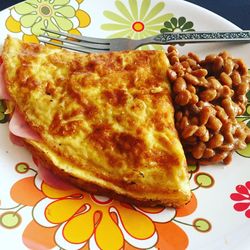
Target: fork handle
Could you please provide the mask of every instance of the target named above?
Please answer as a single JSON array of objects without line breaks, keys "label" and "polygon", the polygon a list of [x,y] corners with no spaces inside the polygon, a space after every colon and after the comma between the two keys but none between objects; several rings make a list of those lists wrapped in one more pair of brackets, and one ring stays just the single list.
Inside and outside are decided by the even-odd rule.
[{"label": "fork handle", "polygon": [[192,43],[213,42],[222,42],[243,41],[250,41],[250,30],[245,30],[243,31],[235,31],[231,32],[227,31],[219,32],[194,32],[170,33],[166,32],[153,37],[150,37],[151,42],[148,43],[152,43],[159,44],[180,43]]}]

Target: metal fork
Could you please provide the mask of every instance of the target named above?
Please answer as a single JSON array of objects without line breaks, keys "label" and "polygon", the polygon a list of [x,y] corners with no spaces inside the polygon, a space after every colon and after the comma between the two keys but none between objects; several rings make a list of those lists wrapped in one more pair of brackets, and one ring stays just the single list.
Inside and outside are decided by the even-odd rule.
[{"label": "metal fork", "polygon": [[[133,50],[141,46],[149,44],[159,44],[163,45],[170,44],[197,43],[218,42],[250,42],[250,30],[238,31],[205,32],[192,32],[174,33],[170,33],[166,32],[158,35],[139,40],[135,40],[127,38],[123,38],[107,39],[90,37],[70,34],[53,30],[43,29],[46,33],[51,34],[59,35],[59,37],[46,35],[42,34],[38,37],[41,42],[65,48],[81,52],[89,53],[93,53],[113,51],[129,50]],[[48,40],[44,40],[44,38],[48,39],[52,39],[64,43],[59,43]]]}]

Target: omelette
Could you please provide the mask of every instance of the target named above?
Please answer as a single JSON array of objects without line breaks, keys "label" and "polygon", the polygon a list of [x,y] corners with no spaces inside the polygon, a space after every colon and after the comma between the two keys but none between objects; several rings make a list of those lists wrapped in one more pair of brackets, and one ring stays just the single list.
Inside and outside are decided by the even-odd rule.
[{"label": "omelette", "polygon": [[24,146],[51,171],[65,180],[91,193],[108,196],[122,201],[144,206],[155,206],[159,205],[179,207],[188,202],[191,195],[188,177],[186,160],[174,123],[174,109],[172,103],[170,85],[166,77],[166,72],[169,65],[168,59],[163,51],[131,51],[113,52],[101,54],[81,54],[57,48],[52,48],[38,44],[27,43],[7,36],[2,54],[3,62],[3,76],[5,83],[5,87],[10,97],[7,103],[12,109],[12,117],[16,110],[25,123],[25,127],[30,129],[35,136],[23,136]]}]

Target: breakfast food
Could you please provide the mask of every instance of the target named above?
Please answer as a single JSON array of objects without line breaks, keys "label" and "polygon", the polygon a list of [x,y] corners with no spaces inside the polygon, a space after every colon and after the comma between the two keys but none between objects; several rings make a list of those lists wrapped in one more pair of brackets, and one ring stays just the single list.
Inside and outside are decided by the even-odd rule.
[{"label": "breakfast food", "polygon": [[247,101],[246,95],[249,90],[250,77],[246,66],[242,60],[232,58],[227,52],[223,52],[217,55],[208,55],[204,60],[200,60],[198,56],[193,53],[186,55],[179,56],[178,52],[175,47],[170,46],[167,53],[171,66],[168,70],[168,76],[173,89],[173,101],[175,109],[175,123],[189,164],[199,161],[200,164],[213,164],[221,162],[228,164],[232,158],[232,153],[236,150],[246,148],[246,143],[250,143],[250,128],[243,122],[239,122],[235,117],[241,115],[245,112]]},{"label": "breakfast food", "polygon": [[5,42],[3,52],[3,72],[6,103],[11,114],[10,129],[16,136],[22,137],[25,145],[40,162],[56,174],[85,190],[96,194],[107,195],[123,201],[130,202],[139,205],[154,206],[158,205],[181,206],[188,202],[191,196],[184,152],[176,131],[174,121],[174,111],[172,103],[170,85],[166,78],[166,74],[169,64],[164,52],[160,51],[133,51],[86,55],[24,42],[8,37]]}]

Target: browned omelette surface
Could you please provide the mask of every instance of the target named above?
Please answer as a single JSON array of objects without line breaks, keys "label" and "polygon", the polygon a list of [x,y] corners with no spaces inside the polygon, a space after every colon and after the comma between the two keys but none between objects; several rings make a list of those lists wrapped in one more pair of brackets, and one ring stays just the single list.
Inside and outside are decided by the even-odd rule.
[{"label": "browned omelette surface", "polygon": [[84,181],[91,183],[120,195],[143,202],[156,201],[155,205],[160,204],[177,206],[183,204],[189,200],[190,194],[184,153],[174,126],[174,112],[170,96],[170,87],[166,79],[166,71],[168,67],[168,61],[163,51],[135,51],[85,55],[58,49],[52,49],[45,46],[25,43],[15,39],[7,38],[4,47],[3,55],[5,78],[9,92],[14,102],[25,116],[25,120],[41,135],[41,141],[26,140],[29,144],[37,150],[43,152],[55,166],[70,175],[82,180],[84,188]]}]

